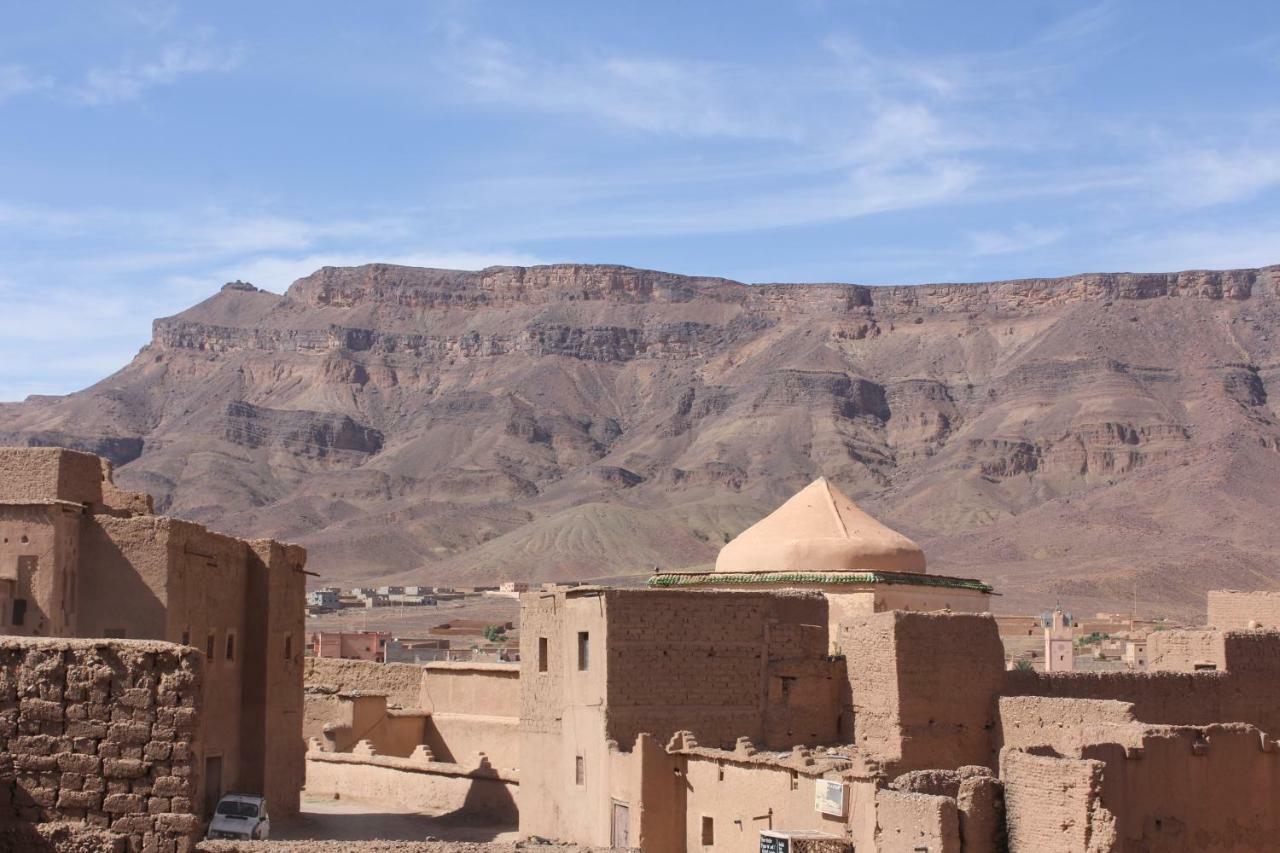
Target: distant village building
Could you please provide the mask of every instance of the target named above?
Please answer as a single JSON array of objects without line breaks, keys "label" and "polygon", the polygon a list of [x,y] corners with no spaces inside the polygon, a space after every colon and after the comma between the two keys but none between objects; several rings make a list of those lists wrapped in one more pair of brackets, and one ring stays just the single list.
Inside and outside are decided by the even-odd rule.
[{"label": "distant village building", "polygon": [[310,607],[338,609],[340,605],[340,590],[336,588],[324,588],[322,589],[314,590],[307,593],[307,605]]},{"label": "distant village building", "polygon": [[1129,640],[1125,642],[1124,661],[1127,668],[1133,670],[1142,671],[1148,669],[1147,654],[1147,640]]},{"label": "distant village building", "polygon": [[388,632],[365,631],[361,632],[314,632],[311,636],[310,643],[313,656],[320,658],[333,658],[382,662],[386,661],[386,648],[391,636]]},{"label": "distant village building", "polygon": [[1075,670],[1074,625],[1071,615],[1058,608],[1050,613],[1043,614],[1041,618],[1044,632],[1044,672],[1069,672]]},{"label": "distant village building", "polygon": [[42,637],[160,640],[197,648],[206,659],[202,713],[206,719],[198,760],[206,801],[232,790],[265,794],[278,815],[296,813],[304,769],[301,735],[305,567],[305,549],[266,539],[248,541],[213,532],[198,524],[153,514],[150,496],[123,491],[113,483],[109,463],[92,454],[56,448],[0,448],[0,634]]}]

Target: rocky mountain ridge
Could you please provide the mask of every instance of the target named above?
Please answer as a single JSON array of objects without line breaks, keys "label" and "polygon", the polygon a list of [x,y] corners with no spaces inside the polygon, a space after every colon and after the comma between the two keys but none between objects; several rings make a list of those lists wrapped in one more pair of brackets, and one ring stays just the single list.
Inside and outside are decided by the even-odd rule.
[{"label": "rocky mountain ridge", "polygon": [[467,272],[378,265],[318,270],[278,296],[237,281],[188,311],[155,321],[153,340],[123,370],[81,393],[0,405],[0,441],[82,447],[113,458],[125,487],[152,491],[162,509],[235,532],[297,539],[311,548],[311,565],[329,579],[412,578],[425,582],[470,579],[603,577],[710,562],[720,544],[821,472],[926,547],[932,571],[982,576],[1006,592],[1008,607],[1035,607],[1056,598],[1098,608],[1131,600],[1134,586],[1150,607],[1196,611],[1206,587],[1280,585],[1268,515],[1280,505],[1280,424],[1275,407],[1280,268],[1159,274],[1100,274],[994,283],[897,286],[746,284],[615,266],[562,265]]}]

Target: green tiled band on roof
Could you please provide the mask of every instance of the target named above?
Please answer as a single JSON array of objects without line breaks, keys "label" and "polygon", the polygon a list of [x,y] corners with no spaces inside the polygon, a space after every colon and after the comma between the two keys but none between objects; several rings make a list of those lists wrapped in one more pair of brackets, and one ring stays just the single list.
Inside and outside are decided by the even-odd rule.
[{"label": "green tiled band on roof", "polygon": [[707,585],[766,584],[897,584],[974,590],[991,593],[992,587],[978,580],[935,575],[905,573],[861,572],[809,573],[803,572],[765,573],[704,573],[688,574],[674,573],[651,576],[647,582],[650,587],[665,587]]}]

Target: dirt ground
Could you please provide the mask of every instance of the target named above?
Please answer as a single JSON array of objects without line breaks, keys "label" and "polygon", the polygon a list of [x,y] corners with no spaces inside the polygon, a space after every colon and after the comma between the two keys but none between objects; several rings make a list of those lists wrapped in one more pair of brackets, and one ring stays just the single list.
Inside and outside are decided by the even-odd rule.
[{"label": "dirt ground", "polygon": [[239,853],[243,851],[261,851],[265,853],[344,853],[349,850],[364,853],[509,853],[520,850],[544,850],[548,853],[608,853],[602,849],[520,842],[516,827],[483,825],[459,816],[434,816],[417,813],[389,812],[377,806],[352,802],[304,798],[299,820],[272,826],[272,840],[267,842],[202,842],[197,848],[204,853]]},{"label": "dirt ground", "polygon": [[424,637],[431,627],[457,619],[471,619],[494,623],[519,622],[519,603],[517,598],[497,596],[470,596],[463,599],[441,602],[435,606],[350,609],[306,619],[307,631],[344,631],[349,632],[370,630],[385,631],[401,637]]}]

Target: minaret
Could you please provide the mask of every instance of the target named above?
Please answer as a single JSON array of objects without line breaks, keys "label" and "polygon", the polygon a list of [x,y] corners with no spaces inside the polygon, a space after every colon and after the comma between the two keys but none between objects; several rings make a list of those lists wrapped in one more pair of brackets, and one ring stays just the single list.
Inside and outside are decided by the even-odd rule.
[{"label": "minaret", "polygon": [[1045,651],[1045,672],[1068,672],[1074,670],[1074,633],[1072,616],[1057,608],[1051,613],[1043,614],[1041,618],[1044,629]]}]

